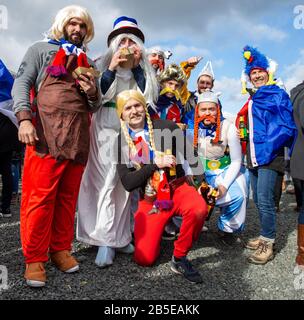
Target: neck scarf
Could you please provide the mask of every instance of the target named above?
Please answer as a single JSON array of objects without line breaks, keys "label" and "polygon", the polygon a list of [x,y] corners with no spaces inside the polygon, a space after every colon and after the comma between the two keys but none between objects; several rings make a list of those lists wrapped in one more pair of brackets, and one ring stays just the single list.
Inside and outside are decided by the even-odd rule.
[{"label": "neck scarf", "polygon": [[77,56],[77,63],[78,67],[84,67],[89,68],[90,66],[87,60],[87,58],[86,54],[82,48],[80,48],[73,44],[62,38],[59,41],[50,39],[48,42],[49,43],[61,46],[60,47],[60,48],[56,55],[52,65],[48,66],[47,71],[47,73],[54,77],[59,77],[67,74],[67,71],[65,66],[67,61],[67,57],[72,54]]}]

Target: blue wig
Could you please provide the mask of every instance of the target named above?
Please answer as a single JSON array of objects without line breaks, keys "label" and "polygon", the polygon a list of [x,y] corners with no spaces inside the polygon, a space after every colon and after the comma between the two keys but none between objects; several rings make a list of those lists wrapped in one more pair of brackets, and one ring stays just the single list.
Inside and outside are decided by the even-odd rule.
[{"label": "blue wig", "polygon": [[244,47],[243,52],[243,56],[245,60],[245,73],[249,76],[252,69],[256,68],[263,69],[267,71],[269,64],[267,57],[263,54],[259,52],[256,48],[251,47],[247,45],[247,46]]}]

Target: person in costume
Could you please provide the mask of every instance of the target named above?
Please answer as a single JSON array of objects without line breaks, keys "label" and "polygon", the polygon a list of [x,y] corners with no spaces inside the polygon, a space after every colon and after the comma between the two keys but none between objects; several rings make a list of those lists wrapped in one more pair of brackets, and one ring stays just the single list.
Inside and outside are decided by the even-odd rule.
[{"label": "person in costume", "polygon": [[[239,120],[241,115],[249,131],[249,137],[247,143],[242,141],[242,147],[247,159],[247,166],[249,169],[251,186],[253,193],[253,198],[259,213],[260,223],[261,228],[259,236],[248,241],[245,247],[255,251],[248,258],[248,262],[256,264],[264,264],[274,258],[274,253],[273,248],[276,236],[276,213],[274,199],[275,186],[278,172],[284,173],[284,147],[292,147],[296,132],[296,128],[292,114],[292,105],[287,92],[275,84],[273,70],[273,62],[270,64],[270,59],[256,49],[250,46],[246,46],[243,51],[245,63],[245,69],[244,73],[252,85],[252,89],[247,89],[251,95],[247,102],[240,111],[237,116],[236,126],[239,127]],[[244,83],[243,86],[248,87]]]},{"label": "person in costume", "polygon": [[168,50],[166,51],[164,51],[158,47],[154,47],[147,49],[147,51],[148,59],[154,70],[156,75],[159,75],[165,68],[165,59],[167,60],[172,56],[172,52]]},{"label": "person in costume", "polygon": [[149,112],[152,119],[157,119],[170,120],[176,123],[181,125],[181,121],[183,114],[183,107],[180,96],[180,90],[183,85],[187,83],[187,79],[183,71],[180,67],[175,64],[170,64],[159,76],[159,81],[161,89],[158,100],[155,107],[149,105]]},{"label": "person in costume", "polygon": [[187,136],[193,144],[203,164],[206,181],[211,187],[218,189],[216,205],[221,211],[218,221],[218,227],[220,231],[220,236],[222,241],[229,245],[233,244],[237,238],[233,235],[243,231],[245,222],[247,189],[246,180],[244,173],[244,168],[241,167],[242,157],[241,148],[237,134],[235,125],[223,117],[221,113],[218,97],[214,92],[209,91],[205,91],[199,95],[193,118],[187,124]]},{"label": "person in costume", "polygon": [[13,77],[0,58],[0,135],[0,173],[2,177],[2,198],[0,210],[0,217],[8,218],[12,216],[10,208],[12,200],[13,188],[12,161],[13,151],[20,151],[20,144],[18,140],[18,125],[17,120],[12,110],[13,102],[11,94],[14,81]]},{"label": "person in costume", "polygon": [[[98,267],[106,267],[113,263],[116,252],[132,253],[134,249],[131,243],[132,238],[130,221],[131,199],[130,195],[124,188],[120,181],[115,163],[115,141],[119,133],[120,123],[116,110],[116,95],[126,89],[134,89],[142,93],[150,103],[157,101],[158,87],[154,72],[147,58],[144,42],[144,33],[139,29],[136,19],[123,16],[115,20],[113,29],[108,38],[108,44],[109,48],[104,57],[99,62],[99,67],[102,73],[100,86],[103,94],[103,108],[94,114],[92,119],[90,152],[88,161],[81,184],[78,206],[77,239],[88,244],[98,246],[98,251],[95,262]],[[136,203],[136,190],[134,195]]]},{"label": "person in costume", "polygon": [[293,104],[293,114],[298,131],[298,133],[293,151],[291,157],[290,163],[291,175],[295,179],[298,184],[299,190],[301,193],[301,206],[299,210],[297,237],[298,252],[296,258],[296,264],[303,272],[304,268],[304,176],[303,161],[304,139],[304,106],[303,102],[304,94],[304,82],[303,82],[291,90],[291,100]]},{"label": "person in costume", "polygon": [[[59,11],[45,41],[35,43],[28,50],[20,67],[13,86],[14,111],[19,123],[19,140],[27,145],[26,150],[22,183],[21,218],[21,242],[26,265],[25,278],[28,285],[34,287],[44,286],[46,282],[46,271],[44,265],[49,259],[63,272],[71,273],[79,270],[79,264],[71,254],[71,246],[74,235],[74,218],[80,183],[89,152],[89,112],[96,111],[101,105],[100,93],[98,83],[93,74],[93,70],[86,72],[75,79],[72,72],[79,67],[89,68],[95,64],[86,57],[85,48],[94,36],[94,26],[91,18],[87,10],[79,6],[67,6]],[[37,105],[32,110],[29,97],[32,86],[36,92]]]},{"label": "person in costume", "polygon": [[[151,120],[146,107],[146,99],[136,90],[127,90],[120,93],[117,97],[117,111],[121,121],[122,132],[119,141],[121,141],[121,161],[118,165],[118,170],[122,183],[126,190],[131,191],[137,188],[141,188],[141,198],[138,209],[135,215],[135,227],[134,232],[135,246],[134,259],[139,265],[150,266],[155,262],[159,254],[161,237],[166,223],[175,215],[181,215],[183,219],[178,239],[174,243],[174,251],[170,265],[173,272],[184,275],[191,282],[202,282],[200,274],[192,266],[186,257],[195,240],[197,240],[206,217],[207,211],[206,203],[193,186],[188,185],[187,181],[193,181],[192,177],[186,177],[181,165],[181,159],[180,155],[184,155],[185,140],[183,133],[174,122],[166,120]],[[188,160],[199,173],[201,179],[202,166],[194,157],[193,147],[188,146]],[[168,153],[165,152],[168,147],[172,150]]]},{"label": "person in costume", "polygon": [[[189,119],[193,118],[195,108],[197,104],[197,99],[198,95],[207,90],[212,90],[214,86],[215,77],[214,74],[211,61],[207,61],[207,62],[199,74],[197,80],[197,88],[194,92],[190,92],[188,93],[186,102],[184,103],[185,113],[185,118],[184,116],[185,121],[189,121]],[[188,80],[190,78],[192,69],[188,67],[186,70],[187,70],[187,76]],[[185,63],[183,63],[182,65],[183,67]]]}]

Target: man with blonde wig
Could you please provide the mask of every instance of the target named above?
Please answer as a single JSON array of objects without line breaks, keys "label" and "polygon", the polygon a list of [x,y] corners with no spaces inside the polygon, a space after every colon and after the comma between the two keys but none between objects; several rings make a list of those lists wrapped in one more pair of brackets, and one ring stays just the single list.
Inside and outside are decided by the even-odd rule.
[{"label": "man with blonde wig", "polygon": [[[19,69],[13,88],[14,110],[19,123],[19,140],[27,145],[24,166],[21,211],[21,235],[22,247],[26,265],[25,278],[28,285],[34,287],[44,286],[46,282],[46,272],[43,264],[50,259],[59,270],[68,273],[76,272],[80,268],[75,258],[71,256],[71,245],[74,234],[74,216],[81,178],[88,157],[89,145],[89,113],[99,109],[101,101],[92,61],[87,58],[85,51],[87,45],[94,37],[94,28],[92,20],[86,9],[75,5],[66,7],[59,11],[46,39],[31,46],[28,50]],[[35,103],[29,102],[30,91],[36,94]],[[82,71],[76,74],[75,69]]]},{"label": "man with blonde wig", "polygon": [[[195,283],[203,282],[200,274],[193,267],[186,257],[193,244],[198,238],[207,213],[206,203],[191,184],[192,179],[186,176],[181,164],[181,158],[185,156],[184,147],[188,150],[187,159],[198,171],[203,168],[195,161],[193,149],[189,146],[185,145],[186,141],[182,132],[174,122],[166,120],[151,120],[147,110],[145,98],[136,90],[127,90],[120,93],[117,98],[117,109],[118,115],[121,120],[122,133],[120,139],[122,147],[118,149],[121,153],[118,169],[119,176],[125,189],[130,192],[140,187],[141,198],[135,217],[134,235],[135,243],[134,259],[139,265],[148,266],[153,265],[159,254],[161,237],[166,224],[173,216],[178,215],[183,217],[179,238],[175,241],[173,255],[170,265],[172,271],[182,275],[188,280]],[[167,151],[168,145],[172,148],[169,155]]]}]

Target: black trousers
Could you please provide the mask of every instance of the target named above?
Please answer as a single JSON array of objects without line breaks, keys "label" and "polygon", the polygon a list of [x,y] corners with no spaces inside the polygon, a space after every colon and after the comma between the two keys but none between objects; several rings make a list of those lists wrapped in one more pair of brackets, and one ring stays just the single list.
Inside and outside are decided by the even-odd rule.
[{"label": "black trousers", "polygon": [[292,179],[294,184],[297,207],[301,208],[303,204],[302,197],[303,181],[299,179],[293,178]]},{"label": "black trousers", "polygon": [[275,189],[274,195],[275,207],[279,208],[279,205],[282,193],[282,184],[284,176],[284,174],[279,172],[276,180]]},{"label": "black trousers", "polygon": [[13,179],[11,167],[12,161],[12,152],[10,151],[8,152],[0,152],[0,173],[2,176],[2,198],[1,211],[4,212],[8,209],[10,208],[12,198],[13,188]]}]

